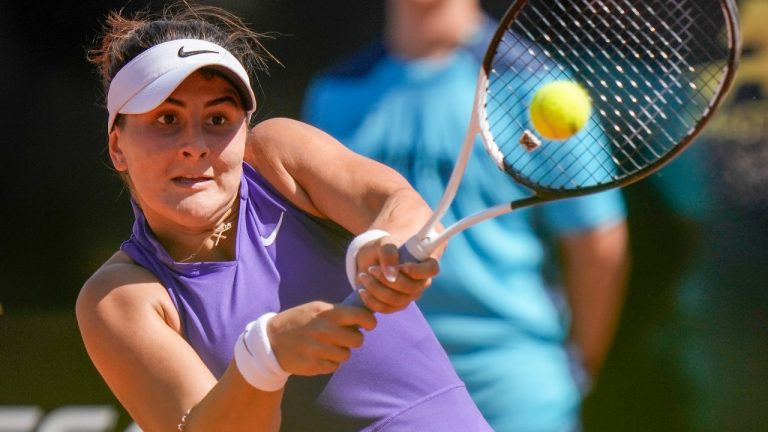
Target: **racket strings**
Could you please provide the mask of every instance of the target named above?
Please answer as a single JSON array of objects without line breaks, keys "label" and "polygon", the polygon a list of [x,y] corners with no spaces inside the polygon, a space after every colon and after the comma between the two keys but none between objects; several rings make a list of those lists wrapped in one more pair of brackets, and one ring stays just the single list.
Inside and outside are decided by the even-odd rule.
[{"label": "racket strings", "polygon": [[[610,14],[611,10],[606,3],[600,1],[596,3],[600,10],[607,13],[596,15],[599,23],[595,25],[595,20],[588,20],[587,24],[600,35],[605,48],[596,52],[588,47],[584,50],[594,59],[598,59],[599,68],[603,76],[615,77],[614,70],[625,76],[623,68],[615,59],[626,59],[620,48],[627,43],[619,30],[631,27],[641,31],[640,35],[645,39],[641,46],[644,56],[635,51],[634,56],[638,61],[630,63],[630,67],[636,74],[640,74],[639,65],[649,74],[656,74],[647,59],[661,58],[670,59],[662,47],[669,46],[668,39],[676,39],[682,43],[684,42],[661,18],[662,27],[668,30],[669,34],[663,35],[656,28],[656,24],[644,19],[639,23],[633,20],[629,21],[629,26],[624,23],[625,11],[618,5],[613,7],[619,14]],[[601,78],[600,85],[610,95],[600,94],[603,102],[612,104],[613,114],[618,114],[612,124],[614,131],[620,133],[625,127],[629,129],[633,139],[637,137],[631,122],[624,119],[617,108],[625,105],[624,101],[629,94],[622,95],[623,83],[619,78],[610,84]],[[652,124],[658,115],[665,119],[664,111],[658,107],[668,103],[665,97],[674,94],[663,78],[659,80],[660,91],[646,79],[644,82],[648,91],[652,93],[655,100],[646,95],[646,100],[651,108],[655,108],[653,115],[646,110],[641,111]],[[634,144],[634,139],[625,140],[626,145],[618,148],[625,161],[629,161],[634,169],[639,169],[646,164],[647,160],[637,160],[642,148],[648,149],[651,160],[658,159],[664,149],[654,150],[651,143],[645,142],[639,146]],[[565,43],[578,44],[578,36],[572,31],[567,32],[575,37]],[[658,66],[666,76],[672,76],[663,63]],[[563,20],[558,19],[564,29],[569,30]],[[659,47],[658,52],[652,52],[650,47]],[[634,16],[641,17],[640,13],[635,9]],[[648,9],[650,15],[655,15],[654,10]],[[609,101],[611,91],[614,99]],[[673,62],[672,67],[679,70]],[[619,161],[619,167],[624,165]],[[561,10],[566,10],[560,5]]]},{"label": "racket strings", "polygon": [[[667,157],[684,138],[695,131],[699,121],[709,109],[722,84],[727,66],[724,57],[727,40],[723,14],[718,1],[694,0],[680,2],[615,0],[532,0],[523,7],[498,43],[490,72],[485,112],[489,132],[504,159],[504,168],[519,180],[535,189],[562,190],[592,188],[622,180],[632,176]],[[586,88],[593,103],[592,124],[572,138],[559,142],[542,141],[542,146],[530,152],[518,143],[524,130],[536,132],[530,124],[527,107],[538,87],[547,82],[563,79],[578,81]]]},{"label": "racket strings", "polygon": [[[693,126],[704,110],[714,91],[705,98],[697,98],[691,94],[691,90],[696,91],[696,87],[690,80],[690,74],[696,73],[696,69],[689,60],[702,57],[694,52],[702,49],[702,44],[698,40],[706,40],[705,46],[711,48],[715,41],[695,37],[695,25],[699,17],[706,17],[705,21],[713,22],[701,11],[682,2],[667,4],[668,8],[659,8],[659,13],[649,6],[645,7],[647,14],[655,16],[654,23],[646,19],[643,23],[646,30],[641,35],[647,43],[643,45],[647,56],[651,59],[661,57],[663,61],[655,63],[663,73],[658,77],[659,87],[655,87],[646,80],[645,85],[654,98],[644,95],[648,104],[656,113],[647,120],[650,125],[676,121],[682,125]],[[662,143],[657,150],[651,152],[651,162],[659,159],[670,148],[676,145],[680,138],[669,133],[667,128],[658,128],[657,132],[662,136],[654,136],[655,140],[649,141],[644,148],[653,150],[653,143]],[[646,72],[653,73],[653,68],[649,62],[641,62]],[[640,17],[640,12],[634,8],[633,15]],[[666,114],[674,115],[676,119],[670,120]],[[648,46],[659,48],[655,53]],[[638,69],[633,69],[634,73],[639,73]],[[683,99],[680,95],[686,95],[687,99]],[[630,6],[626,0],[624,4]],[[667,105],[673,109],[666,109]]]},{"label": "racket strings", "polygon": [[[564,33],[556,33],[556,36],[563,45],[574,46],[581,42],[579,40],[579,35],[572,31],[568,31],[568,38],[564,37]],[[547,18],[536,9],[532,9],[542,21],[542,24],[547,25]],[[599,57],[591,50],[587,48],[586,53],[594,59]],[[558,166],[560,172],[565,173],[570,168],[567,166]],[[586,61],[580,62],[589,70],[593,73],[595,72]],[[563,28],[567,28],[563,20],[557,17],[557,20]],[[546,56],[552,58],[552,56],[545,47],[542,51]],[[530,31],[526,30],[523,25],[523,30],[529,38],[533,37]],[[582,59],[575,51],[571,50],[575,59]],[[606,72],[609,71],[603,63],[598,65]],[[558,49],[558,53],[562,58],[566,58],[562,50]],[[610,41],[604,34],[601,41]],[[595,39],[591,37],[587,32],[587,39],[594,41]],[[545,40],[551,41],[546,33],[544,35]],[[572,69],[578,69],[578,66],[571,64]],[[579,159],[583,159],[583,155],[577,155]],[[603,166],[607,171],[610,167]],[[563,176],[557,176],[556,180],[561,178]],[[562,9],[562,5],[556,4]],[[602,82],[605,87],[605,81],[602,81]],[[596,176],[590,176],[593,178]]]},{"label": "racket strings", "polygon": [[[567,31],[555,33],[555,36],[562,45],[571,46],[577,46],[581,43],[580,39],[580,35],[573,31],[570,31],[561,18],[556,16],[558,24]],[[572,162],[566,166],[561,165],[557,166],[557,170],[560,174],[553,179],[557,181],[565,177],[568,172],[572,171],[576,160],[584,160],[586,155],[578,153],[577,158],[571,158]],[[580,60],[582,65],[595,74],[597,73],[586,60],[571,48],[571,52],[574,54],[573,58]],[[532,9],[538,19],[542,21],[544,25],[548,24],[547,17],[536,9]],[[601,170],[586,168],[590,179],[600,178],[596,174]],[[600,58],[593,49],[587,49],[585,54],[594,59]],[[609,172],[613,168],[604,162],[599,165],[603,172]],[[529,38],[533,37],[532,32],[526,29],[525,25],[521,25],[523,31]],[[562,50],[556,47],[556,49],[561,58],[567,58]],[[600,42],[610,42],[609,38],[601,33],[602,37]],[[604,72],[608,72],[607,67],[602,63],[597,64]],[[545,48],[543,51],[545,55],[551,58],[553,57]],[[542,36],[549,42],[552,40],[546,33]],[[573,69],[579,69],[574,63],[568,65]],[[594,158],[595,154],[586,156],[587,160],[592,156],[592,160],[599,160]],[[578,187],[578,184],[570,183],[567,187]],[[589,37],[591,33],[587,33],[587,39],[594,41],[595,39]],[[555,4],[563,10],[562,4],[556,2]],[[586,147],[587,150],[594,147]],[[601,80],[604,86],[605,81]],[[627,158],[632,158],[628,154]],[[551,25],[548,27],[555,27]]]},{"label": "racket strings", "polygon": [[[585,46],[582,52],[594,60],[598,60],[596,63],[600,71],[593,70],[587,60],[582,60],[582,56],[575,52],[569,65],[573,70],[579,70],[575,62],[579,62],[589,70],[592,76],[602,73],[604,77],[611,74],[614,68],[623,74],[623,68],[617,61],[613,60],[614,56],[608,55],[603,51],[593,50],[589,46]],[[609,86],[605,79],[599,79],[600,86],[591,82],[587,76],[586,83],[592,88],[603,88],[607,91],[613,91],[613,98],[620,106],[626,97],[622,97],[621,90],[624,86],[622,81],[615,80],[616,88]],[[633,157],[638,153],[638,148],[632,140],[626,140],[627,147],[619,147],[618,150],[625,161],[631,162],[632,166],[638,169],[643,166],[642,162],[635,161]],[[562,43],[572,46],[577,46],[581,43],[579,35],[569,29],[562,18],[558,18],[558,22],[568,35],[568,39],[564,38],[562,33],[557,33],[558,38]],[[609,49],[613,39],[618,39],[620,43],[627,43],[618,32],[612,31],[610,35],[605,32],[596,32],[601,42],[606,44]],[[614,107],[613,111],[618,121],[613,121],[613,128],[619,133],[624,125],[636,134],[637,130],[633,130],[632,124],[622,118],[620,111]],[[603,16],[598,17],[607,29],[611,29],[615,27],[627,28],[619,21],[608,23]],[[642,60],[642,56],[636,53],[636,57],[649,73],[654,71]],[[615,58],[627,58],[620,50],[614,50]],[[599,94],[604,103],[609,103],[610,95]],[[598,29],[591,20],[586,24],[594,30]],[[641,74],[636,65],[629,65],[637,74]],[[595,41],[595,37],[590,37],[590,33],[586,33],[586,37],[591,41]],[[607,6],[599,1],[602,10],[608,10]],[[651,58],[655,55],[646,49],[646,55]],[[559,2],[555,4],[564,12],[565,8]],[[650,89],[654,88],[647,80],[645,82]],[[622,164],[617,158],[612,159],[621,166]],[[542,17],[541,13],[536,10],[537,16]],[[531,31],[526,31],[527,35],[532,36]],[[647,101],[653,106],[652,100]],[[605,169],[612,170],[611,166]],[[579,23],[578,19],[573,21]]]},{"label": "racket strings", "polygon": [[[550,74],[561,75],[565,72],[564,66],[541,60],[550,55],[541,52],[537,47],[532,45],[523,50],[519,47],[525,47],[525,42],[511,34],[501,40],[500,45],[506,58],[515,58],[502,67],[491,70],[494,89],[487,94],[490,100],[487,106],[507,108],[487,110],[489,124],[493,124],[492,133],[504,141],[517,140],[520,130],[526,127],[524,119],[526,116],[523,105],[519,103],[520,94],[517,77],[522,74],[533,77],[529,83],[533,84],[524,96],[531,99],[534,89],[547,81]],[[563,174],[577,169],[576,164],[579,159],[585,159],[584,155],[579,154],[569,158],[567,149],[559,149],[553,154],[544,156],[548,163],[542,165],[541,158],[528,158],[515,161],[522,171],[530,171],[533,176],[548,176],[552,182],[561,183],[570,181]],[[597,160],[594,148],[584,148],[583,150],[590,153],[586,158]],[[509,107],[518,107],[517,115],[510,115]],[[581,170],[581,177],[592,175],[591,170]],[[571,179],[569,187],[579,187]],[[557,169],[551,170],[547,165],[558,165]]]}]

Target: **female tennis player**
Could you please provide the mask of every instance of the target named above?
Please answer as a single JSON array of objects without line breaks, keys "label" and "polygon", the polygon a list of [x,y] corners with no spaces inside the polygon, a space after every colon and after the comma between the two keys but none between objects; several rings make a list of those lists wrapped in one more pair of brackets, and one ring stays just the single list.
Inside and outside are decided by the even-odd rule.
[{"label": "female tennis player", "polygon": [[[384,166],[350,152],[324,132],[290,119],[270,119],[249,129],[249,118],[257,105],[249,77],[264,66],[268,55],[256,35],[231,13],[217,8],[188,5],[185,1],[156,15],[111,13],[90,59],[99,70],[107,95],[109,156],[128,186],[135,215],[132,236],[86,282],[77,301],[77,317],[88,354],[113,392],[143,431],[391,430],[490,431],[413,301],[439,271],[435,258],[398,267],[397,245],[424,223],[431,210],[401,176]],[[361,297],[370,310],[338,304],[350,292],[349,276],[362,287]]]}]

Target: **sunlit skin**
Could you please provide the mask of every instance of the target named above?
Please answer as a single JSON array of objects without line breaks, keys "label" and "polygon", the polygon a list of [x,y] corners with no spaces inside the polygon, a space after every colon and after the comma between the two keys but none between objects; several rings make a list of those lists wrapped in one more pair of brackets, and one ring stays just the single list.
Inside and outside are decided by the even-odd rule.
[{"label": "sunlit skin", "polygon": [[231,212],[239,190],[247,131],[244,110],[238,93],[226,79],[216,75],[197,71],[186,80],[160,105],[148,113],[125,116],[109,135],[109,152],[116,170],[128,173],[132,195],[139,204],[154,232],[174,257],[180,259],[194,251]]}]

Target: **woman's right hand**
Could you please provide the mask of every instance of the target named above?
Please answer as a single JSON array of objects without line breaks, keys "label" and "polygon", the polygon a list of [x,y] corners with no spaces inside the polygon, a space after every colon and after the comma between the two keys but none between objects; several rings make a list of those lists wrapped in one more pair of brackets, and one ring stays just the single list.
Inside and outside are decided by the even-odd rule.
[{"label": "woman's right hand", "polygon": [[376,319],[371,312],[359,307],[315,301],[282,311],[272,318],[267,326],[267,333],[274,353],[282,369],[296,375],[315,375],[332,373],[344,362],[348,360],[351,354],[351,349],[362,346],[364,338],[362,330],[372,331],[376,325]]}]

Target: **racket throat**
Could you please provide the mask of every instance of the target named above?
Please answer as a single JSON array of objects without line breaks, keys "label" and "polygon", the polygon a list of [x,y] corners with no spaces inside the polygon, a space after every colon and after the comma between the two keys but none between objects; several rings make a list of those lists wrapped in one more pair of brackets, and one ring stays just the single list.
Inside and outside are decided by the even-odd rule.
[{"label": "racket throat", "polygon": [[411,261],[420,262],[430,257],[432,253],[443,241],[437,241],[439,234],[435,231],[431,229],[425,234],[420,233],[410,238],[402,247],[400,251],[401,255],[400,262],[407,262]]}]

